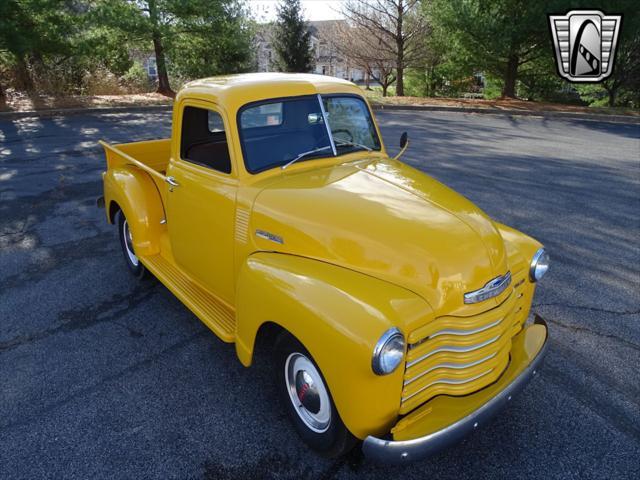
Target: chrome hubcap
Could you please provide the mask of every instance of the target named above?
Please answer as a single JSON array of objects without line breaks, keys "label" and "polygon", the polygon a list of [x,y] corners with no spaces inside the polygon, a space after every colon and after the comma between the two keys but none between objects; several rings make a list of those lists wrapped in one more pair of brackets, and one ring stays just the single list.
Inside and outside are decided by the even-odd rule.
[{"label": "chrome hubcap", "polygon": [[123,231],[124,243],[126,248],[126,252],[129,259],[132,264],[137,267],[139,265],[139,261],[133,250],[133,245],[132,236],[128,226],[127,220],[125,218],[123,226]]},{"label": "chrome hubcap", "polygon": [[329,427],[331,419],[331,407],[328,392],[317,369],[307,357],[299,353],[291,353],[285,363],[285,380],[290,399],[297,413],[307,427],[318,433],[326,431]]}]

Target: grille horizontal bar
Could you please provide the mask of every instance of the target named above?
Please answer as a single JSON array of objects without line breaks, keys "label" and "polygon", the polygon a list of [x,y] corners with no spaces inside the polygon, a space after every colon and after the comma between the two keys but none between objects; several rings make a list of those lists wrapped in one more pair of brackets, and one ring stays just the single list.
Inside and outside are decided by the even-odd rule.
[{"label": "grille horizontal bar", "polygon": [[496,352],[487,356],[475,361],[467,363],[457,364],[459,363],[446,362],[438,364],[430,368],[424,372],[404,382],[405,386],[421,378],[425,375],[437,369],[442,368],[458,370],[466,369],[480,364],[496,356],[498,352]]},{"label": "grille horizontal bar", "polygon": [[445,352],[466,353],[474,351],[482,348],[495,342],[500,336],[498,335],[490,339],[479,344],[466,347],[458,346],[449,346],[449,345],[437,348],[423,355],[412,361],[407,363],[407,369],[418,363],[438,353]]},{"label": "grille horizontal bar", "polygon": [[446,378],[435,381],[428,384],[409,396],[403,397],[403,401],[409,400],[423,391],[430,387],[438,384],[459,385],[466,384],[485,376],[492,372],[493,368],[487,370],[470,378],[462,379],[456,379]]},{"label": "grille horizontal bar", "polygon": [[503,319],[502,317],[494,322],[484,326],[473,329],[460,330],[454,329],[445,329],[435,333],[428,338],[434,338],[438,336],[445,335],[459,335],[457,336],[470,335],[482,332],[491,328],[498,325]]}]

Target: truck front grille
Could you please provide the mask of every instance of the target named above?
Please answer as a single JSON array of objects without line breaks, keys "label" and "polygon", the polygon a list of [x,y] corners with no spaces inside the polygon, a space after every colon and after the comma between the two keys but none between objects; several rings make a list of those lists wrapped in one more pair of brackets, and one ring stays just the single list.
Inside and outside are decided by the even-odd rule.
[{"label": "truck front grille", "polygon": [[400,414],[405,414],[437,395],[465,395],[474,392],[496,381],[508,365],[511,346],[511,339],[521,328],[522,295],[516,287],[505,301],[496,307],[483,313],[469,317],[447,316],[439,317],[408,335],[409,343],[404,378]]}]

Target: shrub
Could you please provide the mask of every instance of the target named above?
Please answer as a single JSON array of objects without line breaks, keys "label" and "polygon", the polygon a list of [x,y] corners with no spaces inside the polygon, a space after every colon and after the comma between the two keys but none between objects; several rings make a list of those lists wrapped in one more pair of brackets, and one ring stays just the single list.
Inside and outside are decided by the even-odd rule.
[{"label": "shrub", "polygon": [[82,93],[88,95],[115,95],[122,94],[123,90],[120,85],[117,77],[105,67],[101,66],[89,71],[85,72],[82,83]]},{"label": "shrub", "polygon": [[426,73],[423,69],[407,69],[405,76],[405,93],[407,96],[420,97],[428,96]]},{"label": "shrub", "polygon": [[148,92],[152,90],[152,86],[146,70],[141,63],[136,61],[120,79],[123,88],[129,93],[135,93]]},{"label": "shrub", "polygon": [[500,98],[502,94],[503,82],[499,79],[495,77],[490,75],[486,75],[485,78],[484,91],[483,89],[484,98],[490,100]]}]

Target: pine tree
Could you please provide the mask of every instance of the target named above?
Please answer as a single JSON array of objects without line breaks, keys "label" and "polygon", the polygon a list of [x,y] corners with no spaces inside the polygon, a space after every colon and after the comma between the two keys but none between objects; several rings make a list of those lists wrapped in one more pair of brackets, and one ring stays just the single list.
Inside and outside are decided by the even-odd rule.
[{"label": "pine tree", "polygon": [[502,97],[515,97],[517,81],[523,72],[536,60],[550,52],[550,41],[547,12],[561,11],[558,0],[540,0],[534,1],[512,0],[433,0],[427,4],[427,11],[436,28],[449,37],[452,49],[459,47],[460,58],[465,58],[472,69],[484,71],[502,79],[503,83]]},{"label": "pine tree", "polygon": [[[75,5],[71,0],[0,0],[0,61],[9,59],[16,73],[16,87],[22,90],[30,91],[34,89],[32,71],[34,66],[43,67],[43,58],[48,54],[66,56],[70,56],[73,50],[72,40],[77,32]],[[0,87],[0,98],[5,90]]]},{"label": "pine tree", "polygon": [[98,23],[110,28],[119,30],[128,37],[130,42],[146,47],[152,45],[155,55],[158,77],[158,93],[170,96],[174,95],[169,82],[170,71],[183,75],[189,78],[240,71],[246,69],[250,58],[250,35],[240,1],[234,0],[93,0],[98,5],[96,14]]},{"label": "pine tree", "polygon": [[280,71],[289,72],[308,72],[312,70],[313,66],[313,57],[311,48],[310,33],[307,25],[302,15],[301,5],[299,0],[283,0],[278,7],[274,31],[273,43],[276,54],[276,66]]}]

